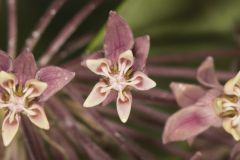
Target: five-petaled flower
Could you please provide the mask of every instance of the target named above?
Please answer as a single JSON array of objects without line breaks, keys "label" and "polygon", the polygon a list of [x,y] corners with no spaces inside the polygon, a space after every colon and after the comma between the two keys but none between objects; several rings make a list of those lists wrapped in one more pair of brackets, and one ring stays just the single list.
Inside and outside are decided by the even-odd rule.
[{"label": "five-petaled flower", "polygon": [[[92,107],[97,105],[103,102],[107,99],[115,99],[116,97],[114,92],[117,92],[117,111],[120,118],[122,122],[126,122],[129,116],[131,108],[132,101],[131,88],[139,90],[148,90],[155,87],[156,83],[152,80],[143,72],[146,62],[147,56],[149,49],[149,36],[145,36],[137,38],[134,41],[132,32],[127,23],[115,12],[111,11],[108,18],[107,27],[104,44],[104,51],[99,51],[94,54],[85,62],[87,67],[93,72],[98,75],[104,76],[100,80],[94,87],[89,95],[83,105],[86,107]],[[100,58],[105,56],[105,58]]]},{"label": "five-petaled flower", "polygon": [[40,128],[45,129],[49,129],[49,124],[45,113],[41,105],[45,101],[51,96],[64,87],[68,83],[73,79],[74,73],[58,67],[52,66],[44,67],[37,71],[37,66],[35,61],[33,55],[26,50],[21,54],[13,61],[7,54],[0,50],[0,108],[6,110],[5,119],[4,117],[2,128],[2,134],[3,142],[5,146],[9,145],[16,134],[18,130],[20,122],[21,115],[26,115],[32,123]]}]

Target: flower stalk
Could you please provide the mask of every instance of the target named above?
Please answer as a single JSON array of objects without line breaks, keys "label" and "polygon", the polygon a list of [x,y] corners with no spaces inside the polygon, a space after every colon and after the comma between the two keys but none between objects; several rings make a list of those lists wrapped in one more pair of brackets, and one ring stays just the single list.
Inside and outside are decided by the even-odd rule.
[{"label": "flower stalk", "polygon": [[17,3],[16,0],[7,0],[8,14],[8,54],[13,58],[15,58],[17,46],[17,11],[16,7]]},{"label": "flower stalk", "polygon": [[46,64],[50,62],[50,61],[53,57],[59,50],[60,48],[73,33],[82,22],[86,19],[89,14],[91,14],[98,5],[101,4],[102,0],[91,0],[88,4],[81,9],[63,28],[56,37],[50,44],[48,48],[46,50],[42,55],[39,61],[39,63],[41,66],[45,66]]},{"label": "flower stalk", "polygon": [[25,49],[29,49],[27,50],[32,51],[40,39],[43,33],[49,24],[61,8],[64,4],[67,1],[65,0],[54,0],[49,7],[42,16],[39,20],[29,37],[26,39],[24,49],[23,47],[23,52]]}]

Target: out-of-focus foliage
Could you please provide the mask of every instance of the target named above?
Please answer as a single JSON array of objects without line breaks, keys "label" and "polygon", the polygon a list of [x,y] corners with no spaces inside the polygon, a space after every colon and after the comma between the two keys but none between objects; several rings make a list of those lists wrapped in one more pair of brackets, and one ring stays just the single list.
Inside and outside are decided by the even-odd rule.
[{"label": "out-of-focus foliage", "polygon": [[[237,27],[240,20],[240,0],[235,0],[231,1],[225,0],[205,0],[201,1],[189,0],[147,0],[149,1],[141,0],[136,1],[132,0],[126,0],[118,9],[119,13],[128,21],[136,35],[141,35],[147,33],[151,36],[152,44],[150,52],[156,54],[170,52],[176,52],[198,50],[204,50],[222,47],[231,47],[236,45],[234,38],[235,28]],[[100,43],[102,39],[98,37]]]}]

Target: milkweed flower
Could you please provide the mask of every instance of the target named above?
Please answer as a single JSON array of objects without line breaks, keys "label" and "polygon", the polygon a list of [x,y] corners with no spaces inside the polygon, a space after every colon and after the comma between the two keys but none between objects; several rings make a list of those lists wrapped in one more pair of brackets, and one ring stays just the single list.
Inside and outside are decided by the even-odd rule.
[{"label": "milkweed flower", "polygon": [[187,140],[191,142],[194,138],[194,137],[208,129],[210,126],[218,127],[222,126],[225,130],[227,132],[232,135],[235,140],[240,140],[240,72],[234,77],[226,82],[224,86],[220,84],[215,73],[214,68],[213,59],[209,56],[202,64],[199,68],[197,72],[197,79],[205,88],[196,85],[179,83],[171,83],[170,87],[172,90],[177,102],[182,108],[168,119],[165,126],[163,136],[163,142],[167,143],[172,141]]},{"label": "milkweed flower", "polygon": [[3,142],[5,146],[9,145],[16,134],[18,130],[20,124],[21,116],[26,115],[32,123],[40,128],[45,129],[49,129],[49,123],[43,108],[42,103],[44,102],[62,88],[73,79],[74,73],[58,67],[52,66],[44,67],[38,70],[36,63],[32,54],[26,50],[21,54],[13,61],[7,54],[0,50],[0,108],[6,110],[5,118],[4,118],[2,126],[2,134]]},{"label": "milkweed flower", "polygon": [[220,127],[221,125],[221,118],[216,114],[215,107],[215,99],[223,94],[223,88],[220,84],[217,78],[214,68],[213,57],[209,57],[199,66],[197,73],[197,79],[202,86],[190,84],[178,83],[173,82],[170,86],[172,90],[177,102],[182,108],[178,111],[169,117],[165,125],[163,136],[163,143],[166,143],[174,141],[187,140],[190,142],[198,135],[206,130],[211,126]]},{"label": "milkweed flower", "polygon": [[[91,92],[85,101],[83,105],[85,107],[92,107],[97,105],[103,102],[107,99],[113,99],[117,95],[117,111],[120,118],[122,122],[126,122],[129,116],[131,108],[132,100],[132,95],[130,91],[133,88],[137,90],[148,90],[156,86],[156,83],[146,75],[143,71],[145,66],[150,44],[149,36],[145,36],[139,37],[134,40],[132,32],[130,28],[126,22],[115,12],[111,11],[108,19],[106,32],[104,44],[104,51],[99,51],[92,55],[87,59],[85,63],[88,68],[94,73],[103,77],[93,88]],[[116,94],[114,92],[118,93]]]}]

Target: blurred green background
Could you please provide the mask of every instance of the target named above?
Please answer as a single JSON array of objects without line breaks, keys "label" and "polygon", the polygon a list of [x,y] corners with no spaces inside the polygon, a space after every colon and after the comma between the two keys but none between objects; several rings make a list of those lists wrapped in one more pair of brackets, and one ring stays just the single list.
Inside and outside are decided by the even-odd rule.
[{"label": "blurred green background", "polygon": [[[219,48],[228,48],[236,46],[235,36],[235,31],[238,26],[240,19],[240,0],[203,0],[199,1],[191,0],[129,0],[122,1],[118,0],[105,0],[103,4],[89,16],[83,24],[79,26],[78,31],[70,38],[73,38],[84,33],[91,32],[95,33],[103,26],[106,21],[109,10],[116,10],[128,21],[136,36],[146,34],[150,34],[152,43],[151,50],[151,54],[156,54],[177,52],[186,51],[203,50]],[[29,0],[22,0],[18,3],[19,35],[19,48],[24,44],[24,40],[29,34],[40,16],[51,2],[48,0],[33,1]],[[35,54],[40,54],[63,26],[87,1],[69,0],[64,6],[56,17],[52,22],[45,33],[35,51]],[[0,0],[0,48],[6,51],[6,4],[5,0]],[[100,46],[102,34],[99,38],[92,43],[88,49],[93,50],[96,46]]]},{"label": "blurred green background", "polygon": [[[117,10],[122,17],[128,21],[133,31],[135,36],[140,36],[145,34],[149,34],[151,38],[151,47],[150,54],[175,54],[185,52],[204,51],[217,49],[234,48],[238,48],[237,39],[237,31],[240,26],[240,0],[154,0],[105,0],[78,28],[76,32],[69,39],[74,39],[86,33],[93,33],[95,34],[91,41],[83,47],[76,51],[72,56],[77,56],[85,53],[89,53],[94,50],[101,47],[104,34],[104,26],[107,19],[109,10]],[[20,50],[39,18],[52,1],[46,0],[40,0],[36,1],[30,0],[18,0],[18,30],[19,28],[18,49]],[[89,1],[85,0],[69,0],[60,11],[50,24],[34,51],[36,57],[40,56],[47,47],[49,43],[53,40],[60,30],[76,12],[84,6]],[[6,0],[0,0],[0,50],[6,50],[7,46],[7,27],[6,22],[7,18],[6,11]],[[163,156],[162,152],[155,148],[155,152],[159,153],[159,157]],[[170,160],[171,155],[165,155],[164,159]],[[198,60],[197,64],[201,63]],[[159,135],[157,136],[161,139]]]}]

